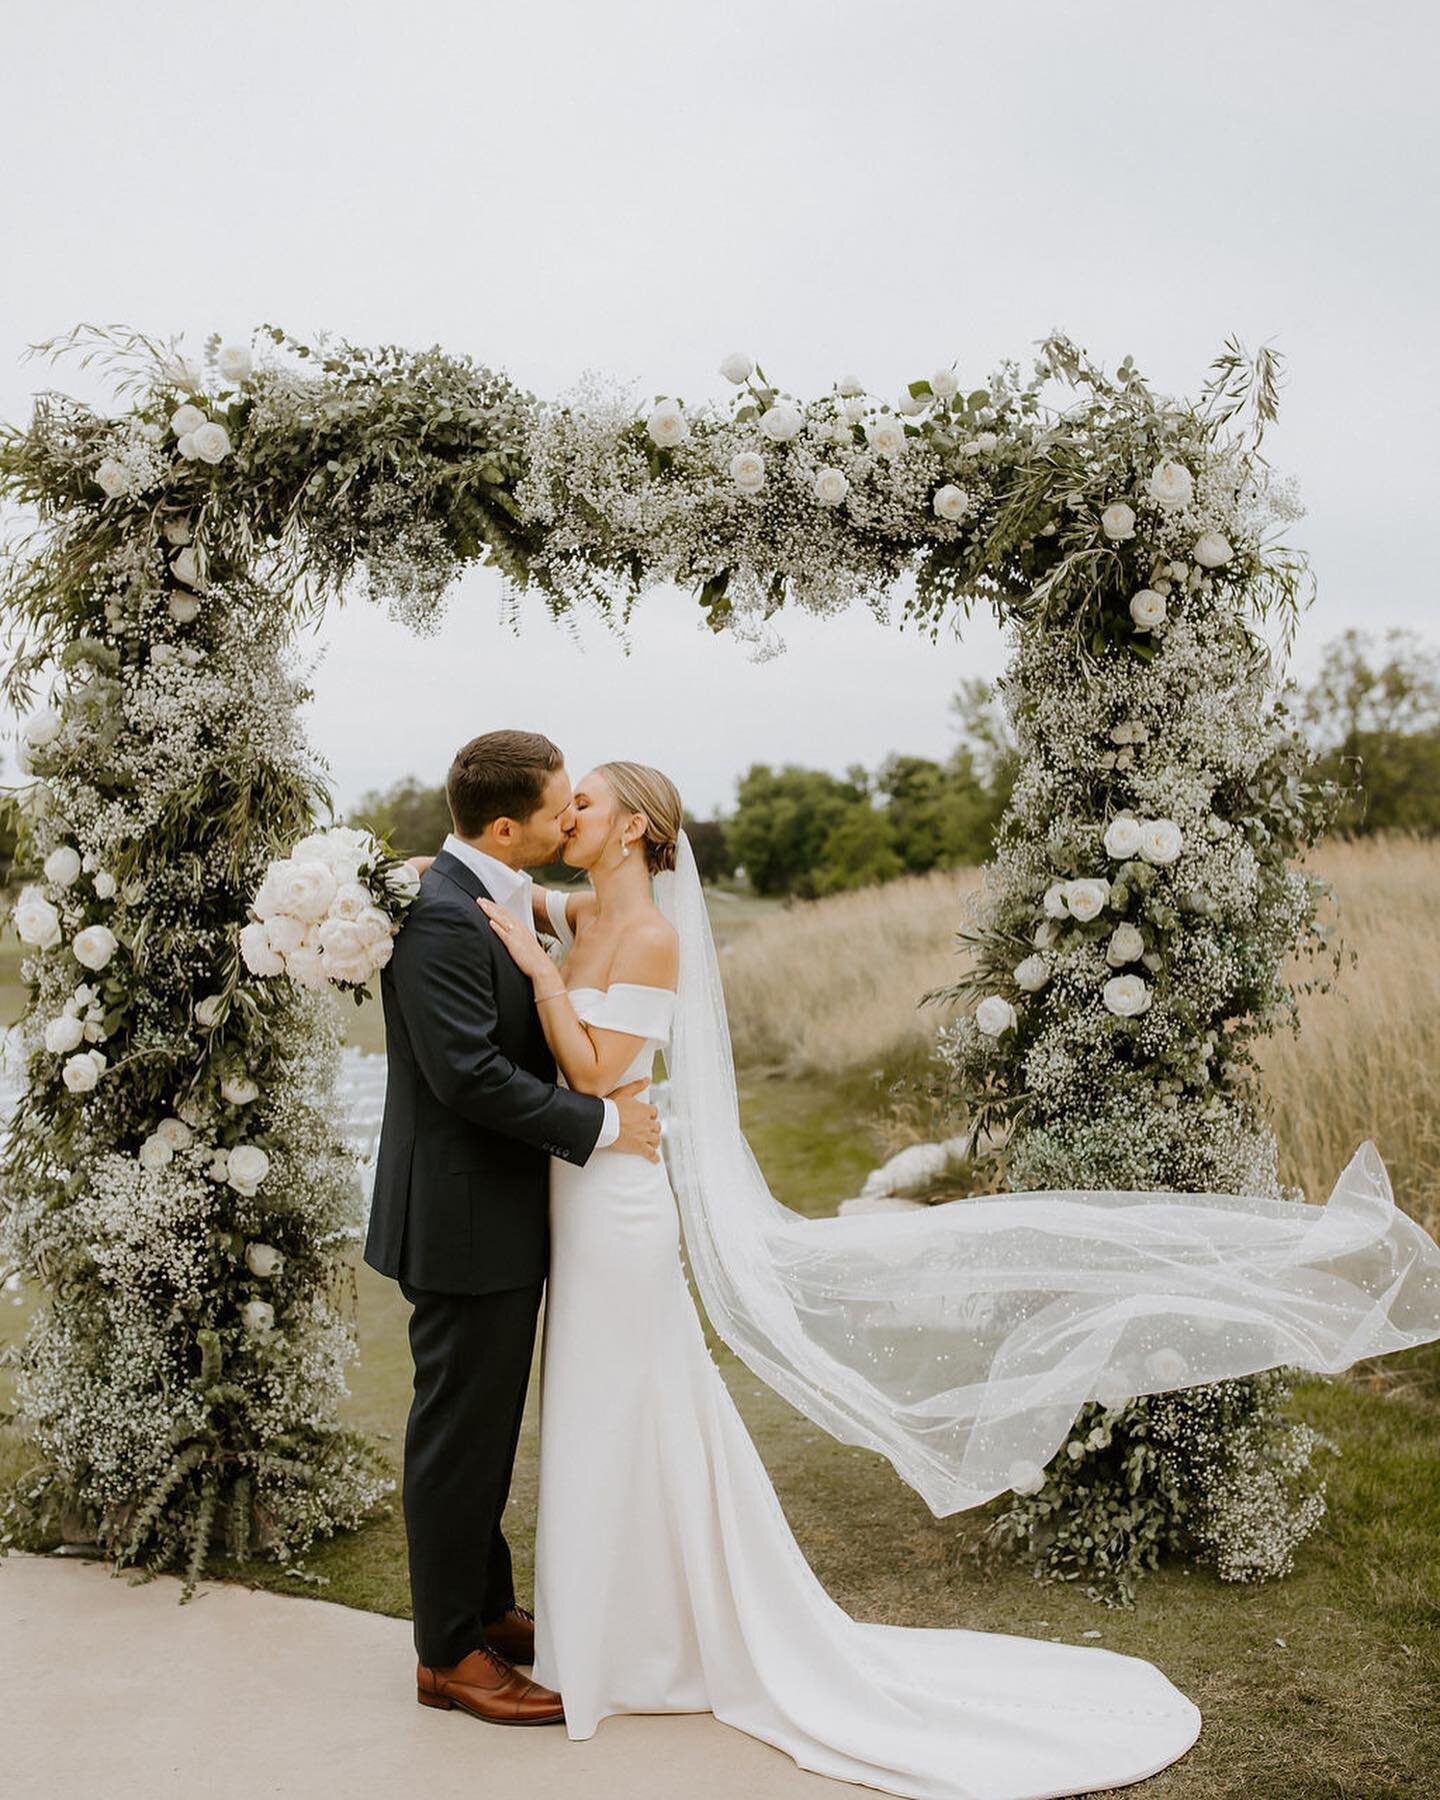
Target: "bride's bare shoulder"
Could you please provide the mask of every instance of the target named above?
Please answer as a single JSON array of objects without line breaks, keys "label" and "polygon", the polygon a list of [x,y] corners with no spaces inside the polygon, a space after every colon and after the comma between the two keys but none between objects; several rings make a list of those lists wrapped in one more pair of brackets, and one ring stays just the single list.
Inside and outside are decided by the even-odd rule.
[{"label": "bride's bare shoulder", "polygon": [[617,961],[615,978],[645,984],[673,987],[678,973],[678,934],[669,920],[653,905],[645,908],[627,923],[624,939]]}]

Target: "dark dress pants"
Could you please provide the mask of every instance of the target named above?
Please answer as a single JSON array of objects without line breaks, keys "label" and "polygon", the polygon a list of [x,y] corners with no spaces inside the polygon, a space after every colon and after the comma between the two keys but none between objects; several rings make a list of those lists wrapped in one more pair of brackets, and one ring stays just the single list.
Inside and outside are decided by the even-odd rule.
[{"label": "dark dress pants", "polygon": [[413,1308],[408,1332],[414,1365],[414,1395],[406,1427],[402,1492],[417,1658],[428,1667],[451,1667],[483,1643],[483,1624],[494,1621],[516,1604],[510,1551],[500,1526],[508,1496],[534,1350],[536,1321],[544,1282],[475,1296],[418,1290],[401,1280],[400,1289]]}]

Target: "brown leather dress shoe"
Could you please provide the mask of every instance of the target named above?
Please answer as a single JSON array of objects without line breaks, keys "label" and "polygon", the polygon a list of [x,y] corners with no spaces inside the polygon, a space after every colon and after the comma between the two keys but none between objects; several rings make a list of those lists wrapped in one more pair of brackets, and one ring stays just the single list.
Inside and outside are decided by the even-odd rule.
[{"label": "brown leather dress shoe", "polygon": [[535,1635],[533,1614],[516,1605],[497,1620],[482,1627],[485,1644],[510,1662],[520,1664],[534,1664]]},{"label": "brown leather dress shoe", "polygon": [[433,1668],[417,1663],[417,1700],[424,1705],[444,1709],[459,1708],[485,1721],[512,1725],[538,1725],[564,1722],[562,1696],[521,1674],[501,1656],[487,1647],[480,1647],[450,1668]]}]

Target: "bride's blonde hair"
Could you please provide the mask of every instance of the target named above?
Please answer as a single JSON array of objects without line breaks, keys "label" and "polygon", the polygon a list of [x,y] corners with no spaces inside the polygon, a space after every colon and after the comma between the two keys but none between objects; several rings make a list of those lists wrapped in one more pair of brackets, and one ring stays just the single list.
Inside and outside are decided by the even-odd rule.
[{"label": "bride's blonde hair", "polygon": [[680,795],[673,782],[658,769],[634,762],[621,760],[599,764],[599,771],[609,785],[622,812],[642,812],[649,822],[644,841],[647,867],[652,874],[675,869],[678,836],[683,825],[683,807]]}]

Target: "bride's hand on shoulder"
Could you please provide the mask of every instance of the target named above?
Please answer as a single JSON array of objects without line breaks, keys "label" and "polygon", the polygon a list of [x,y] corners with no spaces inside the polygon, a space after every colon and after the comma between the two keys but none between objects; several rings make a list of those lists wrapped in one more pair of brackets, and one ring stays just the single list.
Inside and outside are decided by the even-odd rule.
[{"label": "bride's hand on shoulder", "polygon": [[513,916],[502,907],[483,896],[476,899],[476,904],[484,913],[490,922],[491,930],[504,946],[519,969],[531,979],[553,967],[550,957],[535,936],[520,928]]}]

